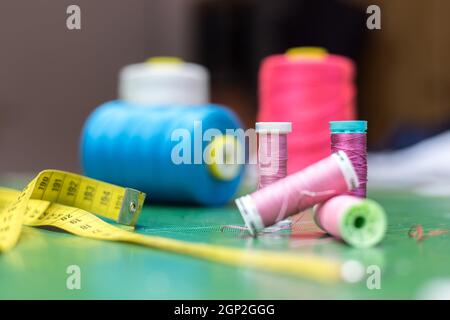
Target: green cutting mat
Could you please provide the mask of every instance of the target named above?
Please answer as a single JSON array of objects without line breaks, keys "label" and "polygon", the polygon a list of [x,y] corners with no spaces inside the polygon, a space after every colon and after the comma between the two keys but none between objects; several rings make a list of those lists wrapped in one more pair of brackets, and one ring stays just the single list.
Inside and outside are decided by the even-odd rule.
[{"label": "green cutting mat", "polygon": [[[0,254],[0,298],[81,299],[149,299],[153,298],[196,299],[241,299],[358,298],[421,298],[420,292],[431,279],[450,279],[450,247],[449,234],[438,235],[420,242],[408,237],[408,231],[413,224],[421,224],[426,231],[432,229],[450,229],[450,199],[417,197],[409,194],[376,193],[371,196],[380,202],[388,212],[389,224],[387,236],[380,246],[368,250],[354,249],[332,239],[317,230],[307,215],[296,218],[293,232],[282,231],[254,239],[242,231],[222,226],[242,223],[237,210],[234,206],[219,209],[153,206],[147,206],[142,214],[137,231],[142,233],[169,237],[190,241],[212,243],[240,247],[250,251],[255,248],[300,253],[311,253],[346,260],[358,260],[367,265],[378,265],[381,269],[381,289],[367,289],[366,279],[356,284],[321,285],[310,281],[267,273],[245,268],[236,268],[153,250],[135,245],[91,240],[49,230],[26,228],[17,247],[5,254]],[[67,269],[72,264],[81,268],[81,290],[66,289]]]}]

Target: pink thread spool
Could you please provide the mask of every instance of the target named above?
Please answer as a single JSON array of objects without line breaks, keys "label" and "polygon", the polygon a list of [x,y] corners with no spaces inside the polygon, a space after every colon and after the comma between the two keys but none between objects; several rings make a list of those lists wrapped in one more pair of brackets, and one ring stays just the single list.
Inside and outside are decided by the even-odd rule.
[{"label": "pink thread spool", "polygon": [[258,136],[258,170],[259,180],[258,189],[265,187],[287,176],[287,163],[288,159],[287,150],[287,136],[292,130],[292,126],[290,122],[259,122],[255,125]]},{"label": "pink thread spool", "polygon": [[271,185],[256,191],[248,195],[236,199],[237,206],[251,234],[255,235],[266,227],[271,226],[287,217],[310,208],[319,203],[323,202],[332,197],[343,193],[358,187],[358,179],[355,171],[349,159],[345,153],[341,151],[330,156],[308,167],[303,170],[279,180]]},{"label": "pink thread spool", "polygon": [[260,104],[259,108],[258,121],[290,121],[296,130],[289,137],[288,155],[290,160],[288,173],[296,172],[320,160],[329,155],[329,145],[328,122],[334,120],[354,120],[354,109],[355,88],[353,82],[355,70],[353,62],[349,59],[341,56],[329,54],[323,49],[317,48],[298,48],[289,50],[286,54],[269,56],[262,63],[259,76],[259,96]]},{"label": "pink thread spool", "polygon": [[337,239],[341,239],[352,246],[360,248],[365,248],[373,246],[379,243],[385,235],[387,224],[386,214],[381,206],[375,202],[371,200],[348,195],[341,195],[332,198],[324,203],[319,205],[315,209],[316,213],[314,217],[316,224],[322,229]]},{"label": "pink thread spool", "polygon": [[367,193],[366,189],[367,183],[367,142],[366,144],[367,121],[331,121],[329,125],[331,132],[331,152],[334,153],[341,150],[347,154],[353,164],[358,176],[359,182],[359,187],[348,193],[358,197],[365,198]]}]

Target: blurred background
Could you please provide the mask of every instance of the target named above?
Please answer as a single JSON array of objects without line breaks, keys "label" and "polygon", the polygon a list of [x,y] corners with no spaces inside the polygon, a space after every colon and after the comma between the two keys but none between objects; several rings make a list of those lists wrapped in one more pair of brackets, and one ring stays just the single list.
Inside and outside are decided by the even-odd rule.
[{"label": "blurred background", "polygon": [[[50,168],[79,171],[78,143],[82,126],[89,113],[103,102],[117,98],[117,76],[121,66],[142,61],[151,56],[159,55],[175,56],[207,66],[212,76],[212,101],[227,105],[238,113],[248,127],[253,127],[257,111],[257,75],[261,59],[270,54],[281,53],[294,46],[323,46],[331,52],[351,57],[357,64],[358,108],[359,118],[369,120],[369,149],[374,150],[399,150],[450,128],[450,3],[446,0],[359,0],[134,0],[32,0],[1,0],[0,5],[0,169],[2,173],[23,171],[27,172]],[[66,28],[66,9],[71,3],[81,6],[82,31],[71,31]],[[380,5],[382,15],[382,30],[368,30],[366,26],[366,7],[371,4]]]}]

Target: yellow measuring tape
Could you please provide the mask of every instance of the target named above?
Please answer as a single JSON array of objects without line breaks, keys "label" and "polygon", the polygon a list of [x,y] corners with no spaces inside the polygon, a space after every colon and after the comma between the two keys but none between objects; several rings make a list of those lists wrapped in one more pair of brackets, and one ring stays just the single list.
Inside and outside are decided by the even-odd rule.
[{"label": "yellow measuring tape", "polygon": [[71,173],[53,170],[47,170],[38,174],[27,186],[22,192],[12,189],[0,188],[0,253],[9,250],[17,243],[23,226],[52,226],[82,237],[104,240],[128,242],[167,251],[235,266],[259,268],[263,270],[299,276],[326,283],[340,281],[341,264],[337,261],[315,256],[305,255],[301,256],[289,254],[261,251],[237,249],[223,246],[193,243],[156,236],[149,236],[124,230],[106,222],[97,216],[113,220],[121,224],[135,226],[143,206],[145,194],[134,189],[124,188]]}]

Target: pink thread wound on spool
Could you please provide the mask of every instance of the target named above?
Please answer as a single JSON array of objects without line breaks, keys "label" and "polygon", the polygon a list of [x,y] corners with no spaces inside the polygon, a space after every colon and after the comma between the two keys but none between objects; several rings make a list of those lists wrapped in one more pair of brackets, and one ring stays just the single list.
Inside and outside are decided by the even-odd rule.
[{"label": "pink thread wound on spool", "polygon": [[287,150],[287,135],[293,130],[290,122],[259,122],[255,125],[258,136],[258,170],[259,180],[258,189],[265,187],[287,176],[287,163],[288,159]]},{"label": "pink thread wound on spool", "polygon": [[276,182],[249,195],[236,199],[236,203],[244,220],[252,235],[277,222],[333,197],[353,189],[358,186],[358,179],[355,171],[349,159],[345,153],[341,151],[326,158],[308,167],[303,170],[279,180]]},{"label": "pink thread wound on spool", "polygon": [[348,193],[358,197],[365,198],[367,193],[366,189],[367,183],[367,145],[366,140],[367,121],[357,120],[359,121],[330,121],[331,139],[331,152],[334,153],[339,151],[343,151],[347,154],[353,165],[358,176],[359,183],[359,187]]},{"label": "pink thread wound on spool", "polygon": [[387,223],[386,215],[382,207],[375,202],[370,200],[348,195],[339,195],[319,205],[315,209],[315,213],[314,220],[319,227],[337,239],[341,239],[353,246],[361,248],[373,246],[381,241],[386,233]]},{"label": "pink thread wound on spool", "polygon": [[346,210],[348,208],[357,203],[362,202],[360,198],[348,196],[343,195],[335,197],[318,206],[314,218],[317,225],[322,229],[331,235],[339,239],[341,239],[340,221],[342,220],[342,217]]},{"label": "pink thread wound on spool", "polygon": [[354,108],[355,88],[353,82],[355,70],[353,62],[349,59],[341,56],[329,54],[313,57],[307,54],[287,54],[270,56],[263,61],[259,76],[259,98],[260,102],[258,118],[259,121],[290,121],[296,130],[289,137],[288,155],[290,163],[288,173],[296,172],[324,158],[329,155],[329,145],[328,122],[334,120],[349,120],[354,119]]}]

